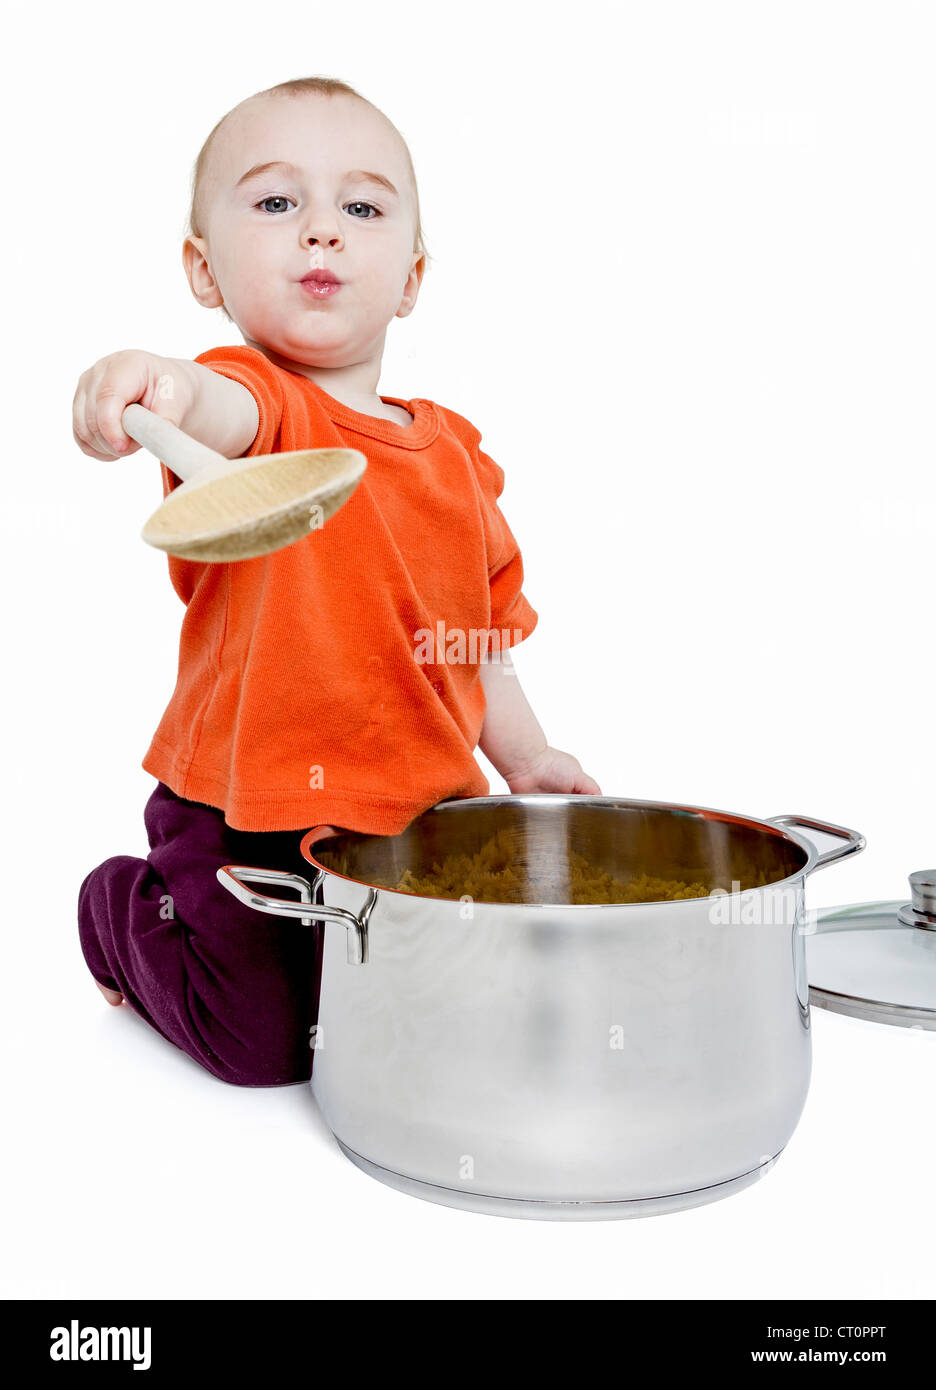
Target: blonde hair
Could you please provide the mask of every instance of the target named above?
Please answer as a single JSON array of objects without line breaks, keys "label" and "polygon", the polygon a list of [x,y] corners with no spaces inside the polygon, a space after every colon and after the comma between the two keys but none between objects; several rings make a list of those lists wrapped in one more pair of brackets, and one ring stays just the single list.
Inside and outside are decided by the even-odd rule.
[{"label": "blonde hair", "polygon": [[[269,96],[298,96],[313,93],[329,96],[344,95],[365,102],[392,124],[377,107],[343,80],[326,77],[313,76],[289,80],[254,94],[254,97]],[[215,125],[202,145],[195,162],[192,175],[190,203],[185,236],[203,237],[205,222],[200,198],[211,148],[218,131],[231,112],[227,112]],[[425,258],[427,268],[432,258],[426,246],[421,223],[417,182],[411,154],[403,136],[397,131],[405,153],[415,201],[415,215],[414,252]],[[222,305],[222,312],[232,322],[226,308]]]}]

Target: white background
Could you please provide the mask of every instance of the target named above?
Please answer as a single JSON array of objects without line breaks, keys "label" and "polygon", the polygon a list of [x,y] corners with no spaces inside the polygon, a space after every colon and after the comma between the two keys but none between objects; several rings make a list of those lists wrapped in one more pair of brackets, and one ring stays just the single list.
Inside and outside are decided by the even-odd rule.
[{"label": "white background", "polygon": [[514,655],[525,690],[552,743],[575,753],[608,795],[698,804],[760,817],[795,811],[860,828],[869,848],[807,881],[808,906],[906,897],[906,875],[936,862],[933,803],[934,229],[934,16],[926,3],[520,3],[299,5],[6,6],[4,293],[6,332],[6,807],[16,853],[6,857],[5,1109],[14,1126],[4,1153],[6,1289],[12,1297],[930,1297],[933,1292],[936,1037],[814,1012],[814,1075],[804,1115],[783,1157],[761,1182],[722,1203],[663,1218],[621,1223],[555,1224],[500,1220],[418,1203],[368,1180],[341,1157],[304,1086],[252,1091],[219,1083],[130,1012],[105,1005],[80,956],[74,908],[81,878],[108,855],[146,852],[142,810],[154,783],[139,763],[173,689],[182,606],[139,529],[161,498],[158,464],[144,453],[106,464],[82,456],[71,438],[71,403],[80,371],[124,346],[184,357],[239,338],[224,318],[192,300],[180,261],[191,166],[207,131],[238,100],[280,80],[314,73],[344,78],[388,113],[413,150],[431,264],[414,315],[390,325],[381,394],[435,399],[474,420],[509,480],[501,504],[521,543],[538,630]]}]

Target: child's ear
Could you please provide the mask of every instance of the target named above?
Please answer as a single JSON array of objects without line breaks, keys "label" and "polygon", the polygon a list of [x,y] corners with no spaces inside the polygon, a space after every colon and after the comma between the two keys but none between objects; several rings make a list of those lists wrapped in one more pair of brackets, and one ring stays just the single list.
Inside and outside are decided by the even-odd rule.
[{"label": "child's ear", "polygon": [[207,242],[201,237],[189,236],[184,240],[182,254],[184,267],[193,295],[202,306],[208,308],[223,306],[223,299],[219,288],[214,278],[207,255]]},{"label": "child's ear", "polygon": [[423,253],[413,259],[404,289],[403,297],[395,316],[404,317],[408,316],[415,306],[421,283],[427,264],[426,255]]}]

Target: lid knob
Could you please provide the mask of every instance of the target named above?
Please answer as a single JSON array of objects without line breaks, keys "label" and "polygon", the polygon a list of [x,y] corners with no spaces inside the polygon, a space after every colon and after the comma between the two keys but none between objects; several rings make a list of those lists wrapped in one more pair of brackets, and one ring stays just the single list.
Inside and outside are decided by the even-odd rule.
[{"label": "lid knob", "polygon": [[918,871],[911,874],[909,879],[911,891],[911,899],[913,908],[917,911],[932,915],[936,913],[936,870]]},{"label": "lid knob", "polygon": [[924,929],[936,931],[936,870],[915,871],[909,877],[911,896],[911,902],[903,906],[898,913],[899,920],[905,925],[914,925]]}]

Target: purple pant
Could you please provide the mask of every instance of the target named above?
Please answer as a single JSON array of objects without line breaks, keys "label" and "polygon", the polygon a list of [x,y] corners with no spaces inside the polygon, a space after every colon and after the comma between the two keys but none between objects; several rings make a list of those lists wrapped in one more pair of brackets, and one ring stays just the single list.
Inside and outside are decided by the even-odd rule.
[{"label": "purple pant", "polygon": [[[145,859],[124,855],[109,858],[85,877],[78,894],[79,938],[86,963],[96,981],[123,994],[129,1005],[159,1032],[221,1080],[243,1086],[274,1086],[309,1080],[312,1064],[310,1030],[316,1022],[321,971],[322,925],[304,926],[296,919],[274,917],[242,905],[216,879],[216,869],[226,863],[298,872],[310,881],[315,872],[298,851],[303,831],[259,833],[231,829],[218,809],[182,799],[160,782],[145,805],[144,820],[151,851]],[[270,893],[299,901],[291,891],[274,887]]]}]

